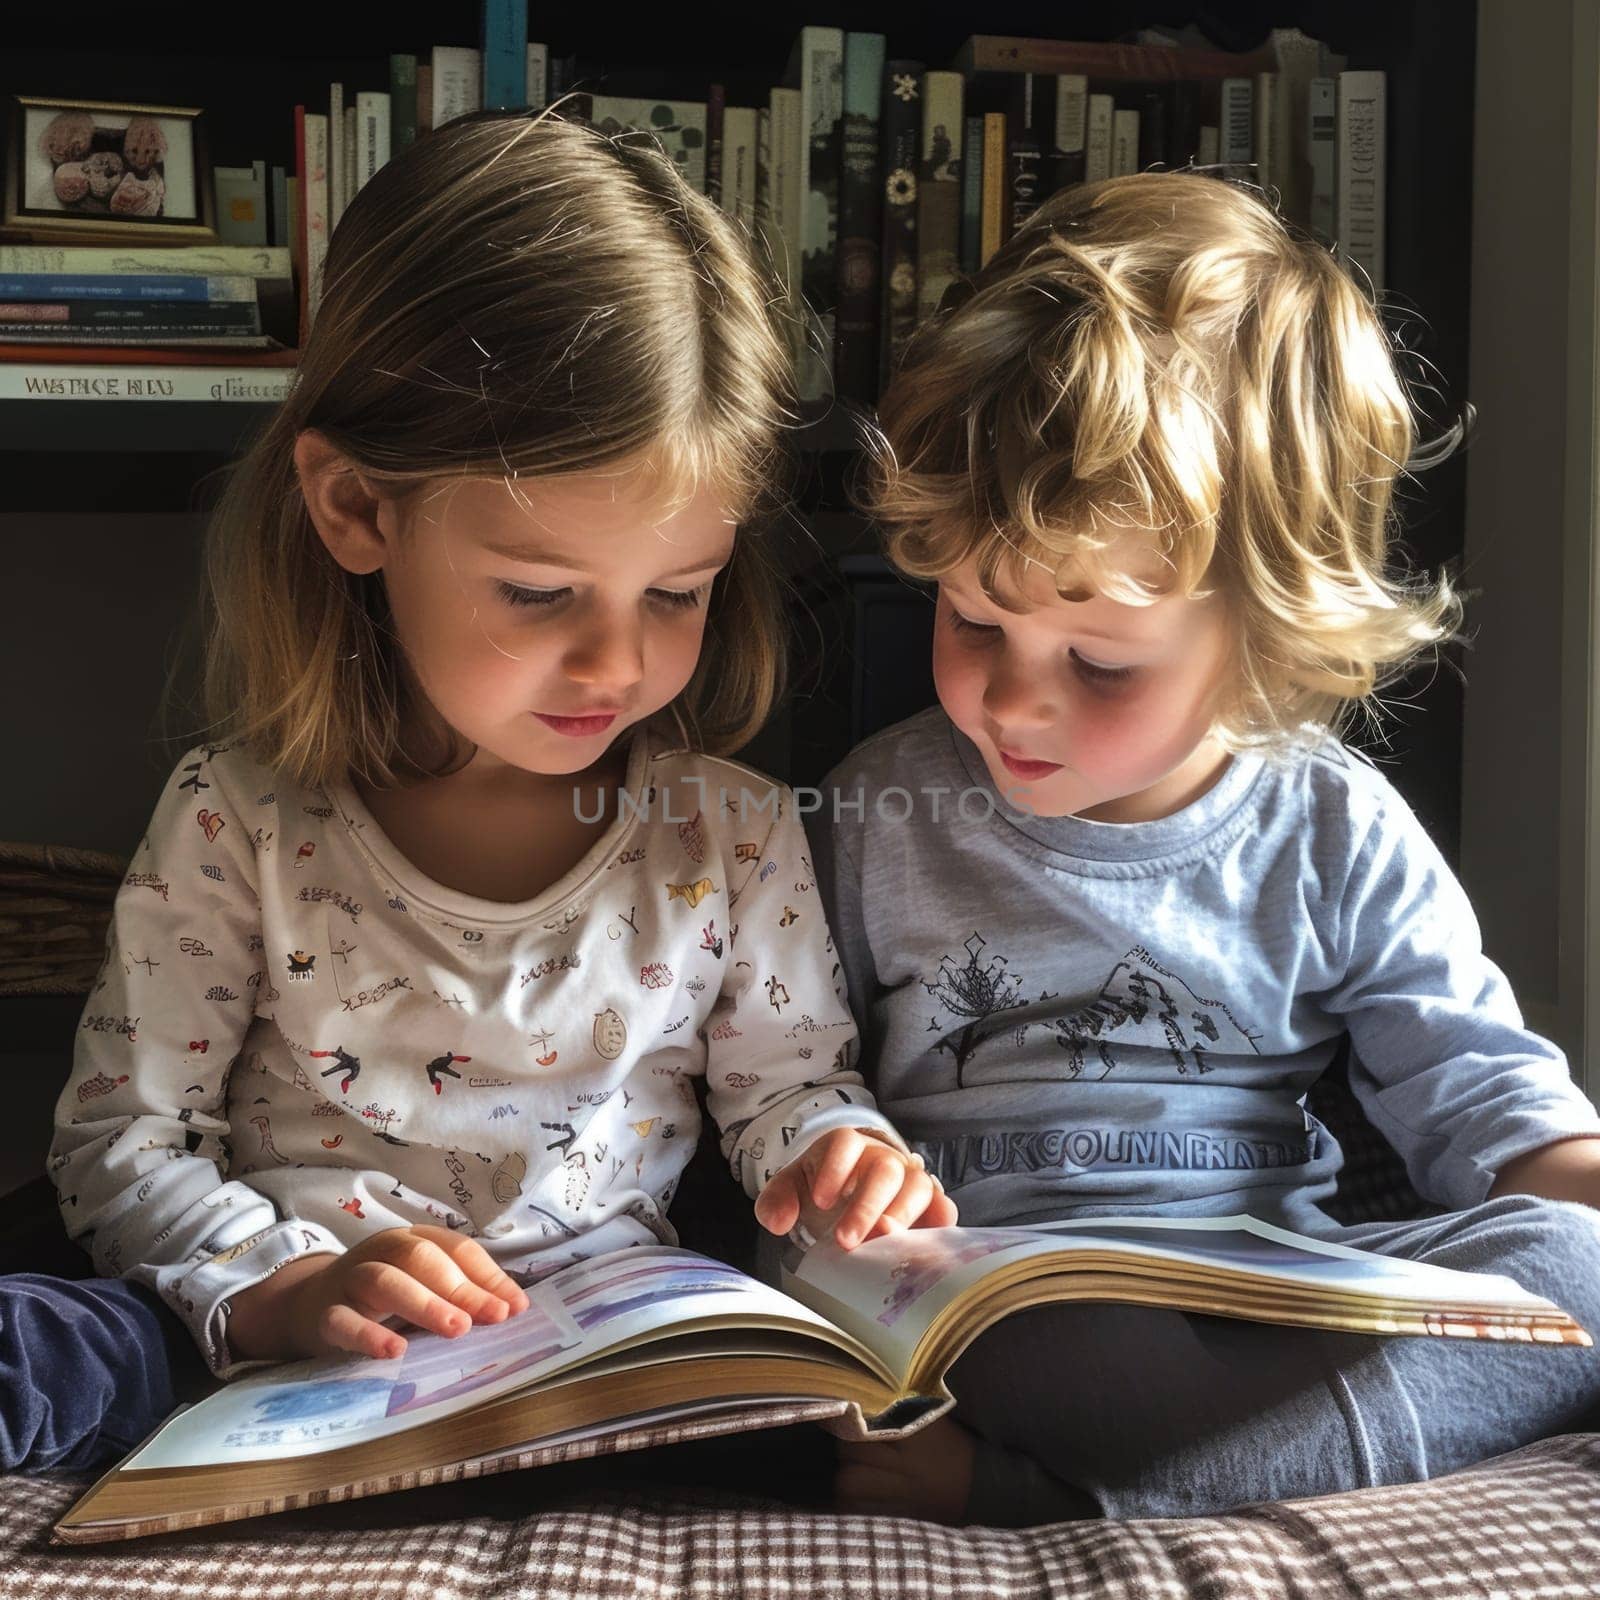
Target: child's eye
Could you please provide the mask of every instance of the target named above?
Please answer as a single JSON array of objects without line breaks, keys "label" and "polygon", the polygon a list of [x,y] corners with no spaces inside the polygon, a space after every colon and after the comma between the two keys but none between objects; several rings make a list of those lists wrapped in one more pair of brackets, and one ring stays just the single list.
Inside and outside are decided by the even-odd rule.
[{"label": "child's eye", "polygon": [[998,636],[1002,631],[997,625],[978,623],[967,618],[952,609],[949,613],[950,626],[956,631],[969,633],[975,636],[974,643],[985,642],[988,637]]},{"label": "child's eye", "polygon": [[708,596],[712,587],[712,582],[708,581],[695,589],[687,591],[675,591],[659,589],[649,591],[652,598],[668,608],[688,610],[698,607]]},{"label": "child's eye", "polygon": [[511,584],[503,581],[497,581],[495,586],[500,597],[510,605],[522,607],[553,605],[570,594],[570,589],[565,588],[550,590],[530,588]]},{"label": "child's eye", "polygon": [[1105,686],[1121,684],[1132,678],[1136,669],[1130,666],[1114,667],[1103,665],[1081,656],[1075,649],[1069,652],[1079,676],[1091,683]]}]

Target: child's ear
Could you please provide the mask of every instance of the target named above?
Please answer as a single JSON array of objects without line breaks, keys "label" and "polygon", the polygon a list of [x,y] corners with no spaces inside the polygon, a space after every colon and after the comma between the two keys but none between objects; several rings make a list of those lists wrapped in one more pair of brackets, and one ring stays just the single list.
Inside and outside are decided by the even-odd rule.
[{"label": "child's ear", "polygon": [[296,436],[294,462],[307,510],[321,540],[341,567],[354,574],[368,574],[381,569],[390,555],[388,534],[380,521],[380,498],[367,477],[324,436],[313,430],[303,430]]}]

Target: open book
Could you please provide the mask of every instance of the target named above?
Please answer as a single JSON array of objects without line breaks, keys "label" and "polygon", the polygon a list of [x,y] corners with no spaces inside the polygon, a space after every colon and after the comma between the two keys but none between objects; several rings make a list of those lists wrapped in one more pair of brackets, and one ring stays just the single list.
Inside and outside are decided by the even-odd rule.
[{"label": "open book", "polygon": [[531,1286],[527,1312],[451,1339],[410,1328],[404,1355],[387,1361],[344,1355],[256,1370],[180,1411],[84,1494],[55,1528],[55,1542],[80,1543],[134,1537],[526,1466],[752,1428],[816,1419],[857,1437],[906,1434],[952,1406],[942,1375],[980,1331],[1006,1315],[1043,1302],[1103,1299],[1346,1332],[1590,1345],[1591,1339],[1567,1314],[1502,1276],[1454,1271],[1313,1240],[1246,1217],[1097,1219],[1026,1228],[948,1228],[896,1233],[844,1252],[829,1242],[786,1257],[782,1293],[725,1264],[676,1247],[637,1247],[571,1265]]}]

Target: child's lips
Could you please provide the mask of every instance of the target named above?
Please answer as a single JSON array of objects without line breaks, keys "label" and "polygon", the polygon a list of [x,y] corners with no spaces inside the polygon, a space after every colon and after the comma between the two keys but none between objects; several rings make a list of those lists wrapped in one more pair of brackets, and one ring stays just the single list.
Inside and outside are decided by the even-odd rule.
[{"label": "child's lips", "polygon": [[618,713],[573,717],[556,716],[552,714],[534,713],[537,718],[558,732],[576,737],[589,736],[603,732],[616,720]]},{"label": "child's lips", "polygon": [[1036,781],[1062,769],[1062,764],[1045,761],[1025,759],[1014,755],[1002,749],[999,753],[1001,761],[1013,775],[1026,781]]}]

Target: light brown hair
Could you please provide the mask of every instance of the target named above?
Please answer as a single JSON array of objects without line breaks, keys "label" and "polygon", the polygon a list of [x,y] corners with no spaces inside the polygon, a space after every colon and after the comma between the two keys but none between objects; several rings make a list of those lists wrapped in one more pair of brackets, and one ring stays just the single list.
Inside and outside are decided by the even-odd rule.
[{"label": "light brown hair", "polygon": [[[355,195],[332,237],[322,296],[290,395],[230,475],[207,527],[204,692],[209,737],[242,739],[269,765],[309,784],[358,775],[382,787],[420,773],[401,746],[408,681],[379,575],[353,577],[333,560],[312,526],[294,468],[294,443],[301,430],[317,429],[370,479],[400,498],[451,476],[534,476],[648,465],[668,495],[712,485],[742,524],[781,502],[785,480],[782,432],[795,424],[793,381],[776,286],[743,233],[685,181],[651,139],[602,132],[549,112],[469,115],[433,131],[400,152]],[[720,753],[738,748],[765,722],[782,688],[783,665],[777,580],[744,525],[709,600],[705,647],[690,686],[658,718],[681,742]]]},{"label": "light brown hair", "polygon": [[934,579],[975,555],[981,580],[1001,606],[1030,561],[1043,563],[1068,600],[1094,590],[1133,604],[1155,595],[1117,567],[1117,549],[1132,531],[1164,557],[1163,593],[1221,592],[1236,626],[1233,689],[1219,708],[1217,734],[1227,744],[1280,744],[1307,724],[1336,727],[1357,703],[1459,624],[1459,602],[1448,581],[1425,582],[1392,571],[1393,483],[1411,456],[1416,423],[1390,340],[1370,299],[1327,249],[1287,228],[1255,191],[1199,173],[1141,173],[1056,194],[916,334],[882,402],[857,500],[884,527],[890,559],[907,575]]}]

